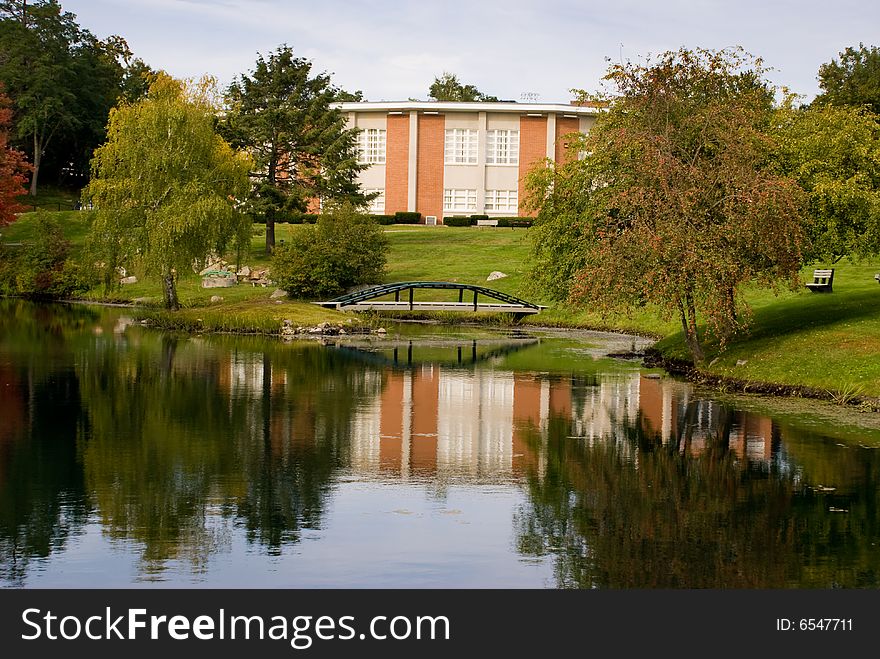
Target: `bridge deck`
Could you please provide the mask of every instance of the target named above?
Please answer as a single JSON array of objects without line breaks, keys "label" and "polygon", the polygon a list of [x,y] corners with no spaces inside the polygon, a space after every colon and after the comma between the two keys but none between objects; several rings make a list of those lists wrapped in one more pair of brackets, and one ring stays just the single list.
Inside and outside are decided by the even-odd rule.
[{"label": "bridge deck", "polygon": [[522,305],[499,303],[477,303],[476,308],[472,302],[449,302],[437,301],[433,302],[425,301],[421,302],[415,301],[411,304],[407,301],[378,301],[372,300],[339,306],[335,303],[325,302],[320,305],[354,311],[458,311],[529,314],[538,314],[543,307],[536,308]]}]

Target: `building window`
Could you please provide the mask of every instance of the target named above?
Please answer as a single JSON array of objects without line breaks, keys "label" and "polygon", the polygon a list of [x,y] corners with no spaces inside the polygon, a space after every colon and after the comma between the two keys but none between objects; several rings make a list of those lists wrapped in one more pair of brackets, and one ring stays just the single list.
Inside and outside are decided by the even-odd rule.
[{"label": "building window", "polygon": [[518,190],[487,190],[485,198],[485,212],[499,212],[518,213]]},{"label": "building window", "polygon": [[519,131],[515,130],[496,129],[487,131],[487,155],[486,164],[514,165],[518,164],[519,146]]},{"label": "building window", "polygon": [[363,164],[384,164],[386,161],[386,131],[383,129],[364,129],[358,135],[358,148],[359,162]]},{"label": "building window", "polygon": [[476,189],[444,189],[444,211],[476,211]]},{"label": "building window", "polygon": [[368,210],[373,213],[385,212],[385,189],[365,189],[364,194],[368,196],[373,194],[377,194],[369,203]]},{"label": "building window", "polygon": [[445,129],[445,137],[444,160],[445,164],[477,164],[478,137],[478,131],[474,129],[456,129]]}]

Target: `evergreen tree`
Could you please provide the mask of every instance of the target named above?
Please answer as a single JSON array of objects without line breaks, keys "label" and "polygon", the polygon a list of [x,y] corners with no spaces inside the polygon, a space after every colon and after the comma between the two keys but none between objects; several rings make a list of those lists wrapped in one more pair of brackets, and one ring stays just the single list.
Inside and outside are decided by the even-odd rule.
[{"label": "evergreen tree", "polygon": [[248,75],[241,75],[228,89],[227,100],[228,108],[220,130],[233,146],[246,149],[256,162],[251,177],[254,186],[248,210],[266,221],[266,251],[272,253],[275,243],[274,225],[277,217],[284,212],[305,212],[318,201],[350,202],[361,206],[366,200],[360,190],[356,177],[366,166],[357,162],[357,130],[347,128],[345,116],[334,105],[342,92],[332,85],[328,74],[313,75],[309,60],[295,57],[291,48],[284,44],[266,58],[259,56],[254,71]]}]

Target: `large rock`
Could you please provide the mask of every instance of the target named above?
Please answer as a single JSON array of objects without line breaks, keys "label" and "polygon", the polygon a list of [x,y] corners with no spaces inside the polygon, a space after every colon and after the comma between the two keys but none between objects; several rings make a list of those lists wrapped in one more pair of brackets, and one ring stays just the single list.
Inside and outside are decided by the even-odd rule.
[{"label": "large rock", "polygon": [[491,272],[486,281],[491,281],[508,277],[505,273],[498,271]]},{"label": "large rock", "polygon": [[138,279],[134,276],[128,276],[121,279],[120,280],[120,284],[124,285],[137,283]]},{"label": "large rock", "polygon": [[202,288],[222,288],[235,286],[237,282],[236,276],[231,274],[227,276],[207,276],[202,278]]},{"label": "large rock", "polygon": [[270,296],[271,299],[275,299],[285,297],[287,296],[287,291],[286,291],[282,289],[276,289]]},{"label": "large rock", "polygon": [[221,260],[215,260],[209,261],[207,266],[200,271],[199,272],[199,276],[204,276],[208,273],[214,271],[224,271],[228,270],[228,264],[225,260],[219,259]]}]

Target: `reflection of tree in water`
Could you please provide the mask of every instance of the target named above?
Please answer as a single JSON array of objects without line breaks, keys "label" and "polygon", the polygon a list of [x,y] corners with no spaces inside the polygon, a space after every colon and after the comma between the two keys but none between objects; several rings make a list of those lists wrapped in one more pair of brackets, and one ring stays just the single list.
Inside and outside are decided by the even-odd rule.
[{"label": "reflection of tree in water", "polygon": [[[370,378],[361,367],[353,368],[316,346],[285,347],[273,342],[253,342],[253,350],[243,354],[218,349],[201,341],[179,344],[175,338],[138,332],[127,348],[98,351],[83,374],[83,396],[91,422],[91,434],[81,445],[88,490],[93,494],[105,532],[114,538],[142,542],[146,572],[161,570],[164,562],[178,557],[201,567],[224,540],[226,531],[217,518],[241,520],[250,538],[277,553],[282,544],[298,541],[302,528],[318,526],[332,477],[347,452],[340,450],[350,435],[351,415]],[[232,357],[257,375],[231,384]]]},{"label": "reflection of tree in water", "polygon": [[[250,439],[239,448],[244,490],[235,500],[236,514],[242,518],[249,539],[264,544],[271,553],[279,553],[283,545],[299,540],[302,528],[318,528],[323,514],[333,474],[347,465],[348,445],[352,432],[352,417],[358,403],[375,395],[371,388],[371,372],[346,355],[308,345],[295,350],[288,348],[264,359],[262,391],[259,404],[260,416],[252,422]],[[285,395],[272,395],[272,373],[283,375],[286,380]]]},{"label": "reflection of tree in water", "polygon": [[[94,318],[94,313],[78,308],[62,308],[58,315],[31,312],[29,304],[16,300],[0,300],[0,356],[12,355],[11,365],[0,364],[0,579],[22,585],[33,558],[44,558],[65,545],[71,536],[79,532],[88,514],[82,474],[76,459],[76,433],[84,421],[80,412],[78,383],[74,373],[66,369],[55,370],[54,359],[64,351],[67,339]],[[23,353],[29,357],[25,360],[14,358]]]},{"label": "reflection of tree in water", "polygon": [[[543,469],[531,468],[528,481],[531,504],[521,510],[517,518],[519,551],[528,555],[552,555],[559,587],[660,588],[874,587],[878,585],[878,493],[874,485],[879,466],[873,451],[850,451],[834,468],[824,464],[825,471],[836,469],[835,481],[847,485],[828,495],[805,485],[809,470],[791,468],[780,460],[751,461],[729,449],[730,429],[742,414],[721,409],[714,420],[714,427],[697,452],[691,446],[697,403],[691,403],[673,441],[662,445],[654,433],[645,433],[641,417],[635,423],[619,419],[619,435],[591,444],[570,438],[569,420],[559,417],[551,418],[545,439],[533,428],[526,440],[544,455]],[[828,512],[832,507],[848,513]]]}]

